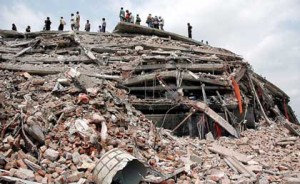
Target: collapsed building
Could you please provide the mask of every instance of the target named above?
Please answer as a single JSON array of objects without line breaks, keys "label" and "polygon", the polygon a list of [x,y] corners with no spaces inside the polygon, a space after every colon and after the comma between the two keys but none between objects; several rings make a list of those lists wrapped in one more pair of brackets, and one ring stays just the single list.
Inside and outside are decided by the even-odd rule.
[{"label": "collapsed building", "polygon": [[[122,22],[116,26],[114,33],[63,32],[47,31],[28,33],[0,30],[1,39],[0,52],[0,123],[1,131],[0,158],[0,175],[2,181],[53,183],[90,183],[165,183],[218,183],[284,182],[299,181],[300,176],[299,153],[299,123],[292,109],[288,104],[290,99],[285,92],[253,71],[251,65],[240,56],[225,49],[213,47],[173,33]],[[110,167],[107,160],[111,155],[120,155]],[[274,149],[280,154],[265,154]],[[120,173],[123,168],[123,179]],[[283,159],[284,155],[290,159]],[[131,174],[140,173],[136,176]]]}]

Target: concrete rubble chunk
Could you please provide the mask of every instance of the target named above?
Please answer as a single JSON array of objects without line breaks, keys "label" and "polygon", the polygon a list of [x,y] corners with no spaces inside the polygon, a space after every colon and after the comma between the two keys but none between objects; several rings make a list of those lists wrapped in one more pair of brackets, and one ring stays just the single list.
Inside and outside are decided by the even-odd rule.
[{"label": "concrete rubble chunk", "polygon": [[29,180],[33,181],[35,176],[34,175],[33,171],[29,170],[30,169],[19,168],[14,174],[14,176],[25,180]]},{"label": "concrete rubble chunk", "polygon": [[57,160],[59,156],[59,152],[54,150],[50,148],[49,148],[44,152],[44,156],[47,160],[48,159],[52,161],[56,161]]}]

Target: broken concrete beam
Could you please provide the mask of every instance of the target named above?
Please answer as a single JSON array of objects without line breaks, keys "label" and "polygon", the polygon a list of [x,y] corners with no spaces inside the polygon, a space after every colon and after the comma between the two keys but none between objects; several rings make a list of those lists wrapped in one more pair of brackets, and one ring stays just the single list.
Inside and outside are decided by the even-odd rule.
[{"label": "broken concrete beam", "polygon": [[135,67],[131,66],[126,66],[122,67],[122,70],[129,71],[133,71],[137,72],[141,71],[154,70],[160,69],[164,70],[169,69],[167,70],[180,68],[183,69],[187,69],[193,71],[224,71],[225,69],[225,65],[223,64],[192,64],[194,65],[188,64],[155,64],[153,65],[140,65]]},{"label": "broken concrete beam", "polygon": [[244,163],[246,163],[251,160],[250,158],[245,155],[228,148],[222,146],[215,143],[214,143],[210,145],[209,144],[208,150],[210,150],[212,152],[219,154],[223,156],[235,157],[238,160]]},{"label": "broken concrete beam", "polygon": [[145,48],[143,49],[154,50],[161,49],[167,51],[178,51],[178,50],[182,52],[192,53],[199,54],[208,54],[220,56],[227,57],[227,59],[236,60],[242,59],[240,56],[230,53],[220,51],[216,49],[200,49],[202,48],[193,49],[193,50],[182,47],[176,46],[170,46],[154,44],[147,43],[143,43],[142,46]]},{"label": "broken concrete beam", "polygon": [[[165,72],[161,72],[146,74],[142,75],[131,78],[128,79],[123,82],[123,85],[128,86],[142,83],[145,81],[147,81],[155,79],[157,75],[158,75],[165,79],[170,78],[176,78],[176,75],[177,71],[163,71]],[[219,80],[206,77],[203,77],[199,76],[199,79],[196,79],[186,72],[182,72],[182,79],[188,81],[201,82],[199,81],[217,85],[225,86],[229,86],[229,81],[225,80]]]},{"label": "broken concrete beam", "polygon": [[62,63],[83,63],[87,64],[94,63],[94,61],[93,60],[88,58],[85,56],[70,56],[66,57],[62,56],[54,57],[47,57],[49,58],[43,57],[36,57],[26,56],[24,57],[15,59],[17,60],[17,61],[25,63],[43,63],[47,64]]},{"label": "broken concrete beam", "polygon": [[235,128],[231,125],[217,113],[211,109],[208,105],[202,102],[198,101],[199,102],[187,101],[189,102],[185,102],[185,104],[190,105],[192,105],[194,108],[199,110],[205,113],[206,114],[222,127],[229,133],[233,136],[236,137],[238,137],[238,134]]},{"label": "broken concrete beam", "polygon": [[3,70],[17,71],[28,72],[30,74],[46,75],[51,74],[55,74],[63,72],[65,70],[55,67],[50,67],[44,68],[46,67],[40,67],[29,65],[20,65],[4,64],[0,64],[0,69]]},{"label": "broken concrete beam", "polygon": [[16,31],[8,30],[1,30],[0,28],[0,36],[7,38],[24,38],[24,34]]},{"label": "broken concrete beam", "polygon": [[253,177],[256,178],[256,174],[252,172],[252,171],[248,169],[240,162],[235,158],[230,156],[227,156],[223,159],[227,159],[225,160],[230,163],[233,167],[235,167],[237,171],[238,171],[242,174],[245,174],[251,176],[249,177]]},{"label": "broken concrete beam", "polygon": [[123,22],[119,22],[117,26],[115,27],[114,32],[115,33],[127,33],[134,34],[153,35],[157,35],[157,36],[169,38],[169,37],[174,40],[178,40],[183,41],[188,43],[192,43],[200,46],[205,45],[202,43],[184,36],[169,32],[157,29],[151,28],[144,26],[134,24]]},{"label": "broken concrete beam", "polygon": [[[133,86],[135,87],[127,87],[124,89],[129,89],[131,91],[161,91],[166,89],[162,86],[153,86],[139,87]],[[205,90],[231,90],[231,87],[219,86],[204,86]],[[180,88],[184,89],[185,90],[200,90],[203,88],[200,86],[181,86]],[[175,90],[179,88],[175,86],[174,86],[169,86],[168,89],[173,90]]]}]

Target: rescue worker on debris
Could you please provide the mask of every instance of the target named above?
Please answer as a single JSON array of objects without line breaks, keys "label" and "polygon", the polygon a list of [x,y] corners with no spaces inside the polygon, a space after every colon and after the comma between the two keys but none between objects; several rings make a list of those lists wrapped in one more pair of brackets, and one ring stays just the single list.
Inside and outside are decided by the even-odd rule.
[{"label": "rescue worker on debris", "polygon": [[66,25],[66,23],[63,18],[64,17],[61,17],[60,22],[58,29],[58,31],[63,31],[64,29],[64,25]]},{"label": "rescue worker on debris", "polygon": [[27,32],[31,32],[31,30],[30,26],[27,26],[26,31]]},{"label": "rescue worker on debris", "polygon": [[130,18],[129,16],[130,22],[130,23],[134,24],[134,17],[131,11],[130,14]]},{"label": "rescue worker on debris", "polygon": [[90,24],[88,19],[85,25],[85,30],[86,32],[90,32]]},{"label": "rescue worker on debris", "polygon": [[47,17],[47,19],[45,21],[45,30],[48,31],[52,28],[50,27],[52,22],[51,22],[49,17]]},{"label": "rescue worker on debris", "polygon": [[157,29],[159,29],[159,21],[157,16],[156,15],[153,19],[153,27]]},{"label": "rescue worker on debris", "polygon": [[146,20],[146,25],[147,23],[148,27],[152,27],[153,23],[152,25],[152,18],[151,14],[149,14]]},{"label": "rescue worker on debris", "polygon": [[140,19],[139,14],[137,14],[136,19],[136,20],[135,24],[140,25],[141,21],[141,17]]},{"label": "rescue worker on debris", "polygon": [[125,21],[125,10],[124,12],[123,7],[121,7],[119,15],[120,21],[121,22]]},{"label": "rescue worker on debris", "polygon": [[17,31],[17,28],[15,24],[13,22],[12,27],[13,32],[14,31]]},{"label": "rescue worker on debris", "polygon": [[165,30],[163,29],[164,25],[164,20],[160,15],[159,17],[159,26],[161,30]]},{"label": "rescue worker on debris", "polygon": [[191,38],[192,38],[192,27],[189,22],[188,24],[187,22],[188,30],[188,37]]},{"label": "rescue worker on debris", "polygon": [[71,25],[71,30],[75,30],[75,24],[76,24],[74,15],[72,12],[71,17],[71,21],[70,19]]},{"label": "rescue worker on debris", "polygon": [[102,18],[102,32],[104,32],[105,34],[106,28],[106,23],[105,18]]},{"label": "rescue worker on debris", "polygon": [[100,26],[99,24],[99,28],[98,32],[102,32],[101,24]]},{"label": "rescue worker on debris", "polygon": [[125,22],[130,22],[130,15],[129,10],[126,10],[125,18]]},{"label": "rescue worker on debris", "polygon": [[77,10],[76,17],[76,29],[79,30],[80,26],[80,16],[78,11]]}]

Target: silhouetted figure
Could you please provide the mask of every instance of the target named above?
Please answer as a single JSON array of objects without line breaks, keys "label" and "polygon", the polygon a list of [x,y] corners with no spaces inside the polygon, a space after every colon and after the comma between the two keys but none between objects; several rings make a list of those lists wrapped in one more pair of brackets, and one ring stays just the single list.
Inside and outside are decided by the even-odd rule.
[{"label": "silhouetted figure", "polygon": [[66,23],[63,18],[64,17],[61,17],[60,22],[58,29],[59,31],[63,31],[64,29],[64,25],[66,25]]},{"label": "silhouetted figure", "polygon": [[191,38],[192,38],[192,27],[189,22],[188,24],[187,22],[188,30],[188,37]]},{"label": "silhouetted figure", "polygon": [[71,30],[74,30],[75,28],[75,24],[76,24],[74,15],[72,12],[71,17],[71,21],[70,19],[71,26]]},{"label": "silhouetted figure", "polygon": [[13,22],[12,27],[13,32],[14,31],[17,31],[17,28],[15,24]]},{"label": "silhouetted figure", "polygon": [[49,17],[47,17],[47,19],[45,21],[45,30],[48,31],[49,31],[51,27],[49,26],[51,26],[51,22]]},{"label": "silhouetted figure", "polygon": [[99,28],[98,32],[102,32],[101,24],[100,26],[99,24]]},{"label": "silhouetted figure", "polygon": [[106,23],[105,18],[102,18],[102,32],[105,32],[106,30]]},{"label": "silhouetted figure", "polygon": [[28,26],[27,25],[26,32],[31,32],[31,28],[32,27]]},{"label": "silhouetted figure", "polygon": [[206,42],[207,46],[209,44],[207,40]]},{"label": "silhouetted figure", "polygon": [[85,25],[85,31],[90,32],[90,24],[88,19]]}]

